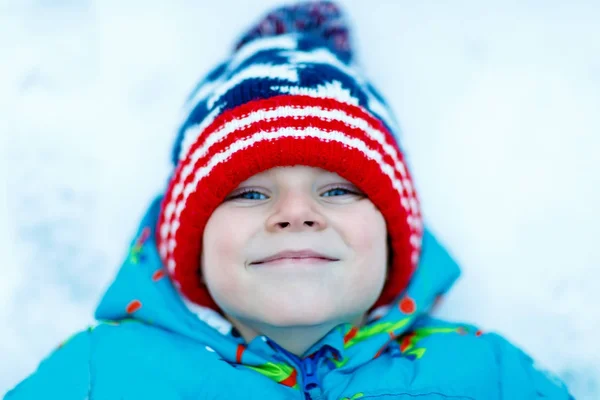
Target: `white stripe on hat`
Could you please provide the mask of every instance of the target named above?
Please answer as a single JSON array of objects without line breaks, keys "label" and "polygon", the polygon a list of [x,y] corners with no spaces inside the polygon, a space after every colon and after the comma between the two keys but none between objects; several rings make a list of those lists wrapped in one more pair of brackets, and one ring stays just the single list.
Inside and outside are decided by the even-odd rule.
[{"label": "white stripe on hat", "polygon": [[316,98],[329,98],[344,103],[359,106],[359,101],[356,97],[352,96],[350,90],[346,88],[337,80],[332,80],[334,81],[326,82],[315,87],[291,86],[271,86],[270,89],[284,94],[297,95],[304,95]]},{"label": "white stripe on hat", "polygon": [[212,95],[208,100],[207,105],[208,109],[212,109],[215,103],[225,94],[230,90],[238,86],[242,82],[249,79],[257,79],[259,78],[271,80],[281,80],[294,83],[298,83],[299,78],[295,66],[285,64],[281,65],[263,64],[253,64],[230,77],[215,89],[214,93]]},{"label": "white stripe on hat", "polygon": [[291,34],[279,35],[259,38],[251,41],[245,44],[237,51],[229,62],[227,69],[227,71],[232,71],[234,70],[245,61],[261,51],[270,50],[295,50],[297,47],[297,37]]},{"label": "white stripe on hat", "polygon": [[179,160],[180,162],[184,159],[188,152],[191,147],[196,141],[200,133],[204,131],[214,120],[220,113],[222,107],[216,106],[199,124],[195,124],[186,128],[183,137],[179,153]]},{"label": "white stripe on hat", "polygon": [[[216,80],[214,81],[207,81],[202,84],[195,92],[192,98],[185,104],[184,108],[184,112],[187,112],[183,118],[188,118],[191,112],[198,106],[200,102],[206,99],[218,86],[222,84],[223,80]],[[183,119],[182,124],[186,121]]]}]

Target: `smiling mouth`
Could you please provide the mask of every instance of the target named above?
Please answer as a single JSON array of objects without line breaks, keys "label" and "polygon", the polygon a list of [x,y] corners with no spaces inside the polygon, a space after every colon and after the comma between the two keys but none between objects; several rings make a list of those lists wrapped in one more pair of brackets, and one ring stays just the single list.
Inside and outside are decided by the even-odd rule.
[{"label": "smiling mouth", "polygon": [[249,265],[270,265],[293,264],[300,264],[304,265],[317,264],[324,264],[338,261],[340,260],[318,257],[283,257],[265,261],[252,263]]},{"label": "smiling mouth", "polygon": [[283,251],[262,259],[250,263],[250,265],[270,265],[291,264],[320,265],[332,262],[339,261],[339,259],[331,257],[327,255],[321,254],[309,249],[296,251]]}]

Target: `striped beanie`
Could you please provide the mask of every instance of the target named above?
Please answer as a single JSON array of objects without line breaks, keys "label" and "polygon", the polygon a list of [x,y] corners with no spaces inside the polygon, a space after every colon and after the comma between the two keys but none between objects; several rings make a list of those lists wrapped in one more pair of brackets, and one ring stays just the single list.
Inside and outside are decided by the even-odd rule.
[{"label": "striped beanie", "polygon": [[398,142],[399,129],[383,98],[359,72],[353,62],[348,29],[338,7],[332,2],[320,1],[288,6],[274,10],[242,37],[230,58],[216,67],[193,91],[187,102],[186,117],[180,128],[173,152],[174,170],[164,197],[158,222],[157,243],[162,260],[176,287],[189,301],[218,311],[218,307],[201,281],[200,265],[203,231],[210,216],[232,190],[251,176],[274,167],[301,165],[321,168],[336,173],[353,183],[371,199],[386,220],[392,256],[387,283],[373,308],[390,303],[406,286],[419,261],[423,228],[417,195]]}]

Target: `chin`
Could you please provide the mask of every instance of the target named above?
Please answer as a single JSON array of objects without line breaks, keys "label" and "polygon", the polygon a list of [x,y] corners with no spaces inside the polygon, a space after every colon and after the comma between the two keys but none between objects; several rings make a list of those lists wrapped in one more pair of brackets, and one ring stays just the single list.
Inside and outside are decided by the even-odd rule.
[{"label": "chin", "polygon": [[333,317],[317,318],[313,318],[309,316],[292,316],[279,318],[271,316],[262,320],[272,326],[281,328],[288,327],[313,327],[320,326],[326,324],[333,324],[337,325],[337,319]]},{"label": "chin", "polygon": [[338,321],[341,323],[343,319],[339,311],[334,309],[334,303],[324,308],[323,304],[317,305],[311,302],[302,304],[301,301],[293,304],[277,303],[271,304],[271,307],[265,307],[260,319],[273,326],[283,327],[290,326],[315,326]]}]

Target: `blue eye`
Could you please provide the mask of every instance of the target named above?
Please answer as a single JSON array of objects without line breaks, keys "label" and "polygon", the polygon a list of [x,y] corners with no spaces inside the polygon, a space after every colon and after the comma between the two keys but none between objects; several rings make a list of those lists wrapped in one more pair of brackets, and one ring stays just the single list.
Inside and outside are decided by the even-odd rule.
[{"label": "blue eye", "polygon": [[266,200],[267,196],[257,191],[253,190],[247,190],[232,196],[228,199],[232,200],[234,199],[255,200]]},{"label": "blue eye", "polygon": [[356,193],[344,188],[334,188],[332,189],[327,191],[322,195],[325,197],[341,196],[349,194],[356,194]]}]

